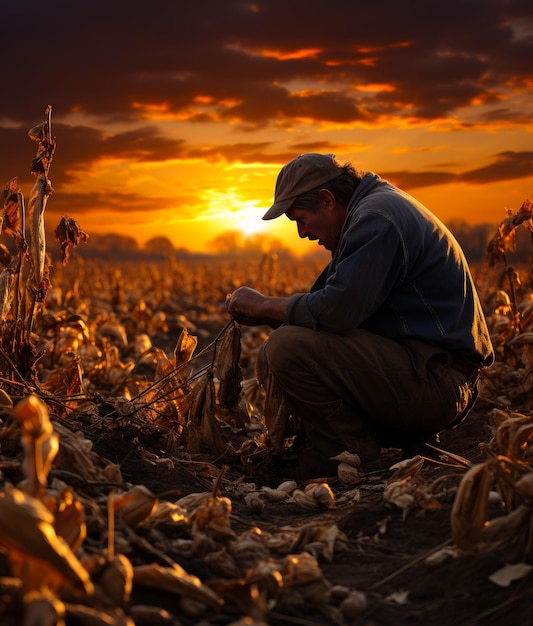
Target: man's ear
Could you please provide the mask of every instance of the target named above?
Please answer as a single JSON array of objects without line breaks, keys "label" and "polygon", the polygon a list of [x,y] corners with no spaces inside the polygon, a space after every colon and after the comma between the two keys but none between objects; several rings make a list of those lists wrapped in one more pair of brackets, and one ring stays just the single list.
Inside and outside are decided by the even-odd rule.
[{"label": "man's ear", "polygon": [[319,189],[319,195],[326,209],[330,211],[334,210],[336,203],[336,198],[330,190],[326,189]]}]

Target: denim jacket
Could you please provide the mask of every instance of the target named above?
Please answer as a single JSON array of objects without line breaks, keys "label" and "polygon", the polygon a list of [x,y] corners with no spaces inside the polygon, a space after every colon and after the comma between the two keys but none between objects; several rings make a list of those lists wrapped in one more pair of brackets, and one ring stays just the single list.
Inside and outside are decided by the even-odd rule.
[{"label": "denim jacket", "polygon": [[487,365],[493,362],[493,350],[484,314],[464,254],[450,231],[418,201],[373,173],[366,173],[349,202],[340,240],[331,261],[316,280],[307,294],[294,294],[288,301],[288,319],[291,324],[347,335],[352,329],[361,328],[396,340],[415,338],[458,354],[476,364]]}]

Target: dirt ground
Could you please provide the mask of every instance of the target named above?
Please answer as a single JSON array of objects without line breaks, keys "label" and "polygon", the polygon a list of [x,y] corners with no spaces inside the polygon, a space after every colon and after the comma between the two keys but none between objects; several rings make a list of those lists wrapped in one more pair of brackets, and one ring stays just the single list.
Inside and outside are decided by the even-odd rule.
[{"label": "dirt ground", "polygon": [[[526,561],[527,529],[520,529],[513,538],[492,549],[463,554],[453,549],[451,514],[458,487],[468,467],[459,459],[481,464],[487,457],[486,446],[492,436],[489,417],[493,405],[480,397],[471,415],[456,429],[442,433],[436,450],[429,447],[415,481],[435,496],[406,510],[384,499],[384,492],[402,453],[396,449],[383,450],[384,470],[363,476],[348,486],[338,479],[326,481],[334,500],[304,506],[294,495],[279,502],[263,497],[270,478],[248,467],[218,461],[211,455],[168,454],[168,430],[122,420],[95,428],[94,420],[79,420],[68,425],[91,441],[99,463],[119,465],[124,486],[143,485],[162,502],[178,502],[191,494],[216,494],[232,504],[225,528],[213,526],[196,535],[194,524],[124,527],[116,520],[117,547],[134,566],[155,563],[165,567],[176,563],[202,586],[222,599],[220,607],[185,602],[191,589],[175,591],[133,584],[131,596],[109,615],[88,621],[68,612],[65,625],[166,626],[284,626],[425,624],[455,626],[514,624],[532,624],[533,604],[532,573],[513,581],[503,588],[489,578],[506,565]],[[89,511],[99,508],[100,513],[87,523],[86,551],[105,554],[107,539],[105,499],[116,484],[82,479],[82,471],[61,453],[48,478],[67,482]],[[2,578],[10,573],[5,554],[0,556],[0,625],[12,626],[24,623],[19,605],[10,602]],[[4,482],[16,483],[22,478],[20,464],[5,461],[9,453],[20,459],[20,450],[10,450],[8,436],[2,442]],[[259,562],[284,563],[283,584],[271,574],[258,573]],[[260,541],[256,555],[237,551],[238,540],[251,535]],[[273,549],[275,541],[293,533],[289,548]],[[356,591],[362,604],[346,605]],[[214,560],[231,556],[231,565]],[[335,541],[323,539],[334,529]],[[315,561],[310,565],[305,559],[310,553]],[[285,582],[294,573],[296,583]],[[300,494],[307,485],[297,484]]]},{"label": "dirt ground", "polygon": [[[421,483],[439,485],[438,505],[428,507],[415,507],[405,515],[402,509],[383,501],[384,486],[393,471],[388,469],[363,477],[357,487],[357,501],[344,502],[342,497],[349,489],[338,480],[328,481],[337,501],[334,508],[303,508],[295,502],[266,502],[262,507],[250,506],[240,488],[245,484],[259,490],[265,477],[248,475],[237,468],[228,468],[220,483],[220,493],[232,501],[231,528],[237,535],[258,527],[263,533],[274,533],[285,527],[302,528],[316,524],[327,526],[334,524],[345,534],[346,544],[329,559],[318,558],[325,581],[336,590],[338,586],[365,593],[366,609],[352,617],[343,614],[333,602],[313,601],[313,597],[290,596],[272,601],[268,607],[250,611],[249,601],[235,600],[235,585],[242,588],[244,583],[227,583],[224,612],[196,619],[180,614],[181,624],[227,624],[240,618],[239,624],[268,624],[272,626],[342,624],[381,626],[393,624],[471,625],[532,624],[533,594],[530,576],[514,581],[507,587],[498,586],[488,578],[506,564],[523,562],[526,537],[521,535],[495,549],[468,554],[452,554],[437,564],[430,564],[427,558],[453,546],[450,522],[451,509],[459,482],[466,469],[449,456],[428,448],[428,456],[418,476]],[[165,470],[146,463],[140,453],[117,439],[112,441],[107,438],[95,443],[99,452],[120,463],[124,479],[134,484],[142,483],[155,493],[165,493],[170,499],[193,493],[209,491],[221,468],[221,464],[182,461]],[[487,415],[492,406],[480,399],[472,414],[458,428],[440,435],[439,449],[465,458],[474,464],[485,460],[483,446],[491,437]],[[221,590],[220,578],[212,574],[200,558],[183,558],[173,553],[173,558],[187,570],[215,589]],[[172,611],[174,604],[171,596],[160,594],[156,597],[141,595],[138,600],[153,602]],[[384,468],[400,460],[400,450],[383,450]]]}]

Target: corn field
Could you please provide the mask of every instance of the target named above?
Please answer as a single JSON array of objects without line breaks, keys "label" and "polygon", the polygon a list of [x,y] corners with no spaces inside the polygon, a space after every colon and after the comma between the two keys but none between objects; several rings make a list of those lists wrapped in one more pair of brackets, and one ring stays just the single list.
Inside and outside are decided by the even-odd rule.
[{"label": "corn field", "polygon": [[[73,249],[90,244],[90,237],[74,219],[63,216],[55,230],[55,242],[46,242],[44,223],[48,201],[54,202],[50,174],[56,147],[49,106],[43,122],[28,132],[38,148],[31,169],[35,181],[27,202],[16,178],[5,184],[2,229],[17,249],[14,254],[2,245],[0,283],[0,470],[0,623],[8,625],[180,625],[351,624],[376,623],[382,607],[406,604],[382,592],[388,585],[409,586],[408,569],[421,565],[438,569],[453,559],[472,558],[514,545],[515,563],[497,573],[507,581],[527,578],[533,561],[533,477],[531,441],[533,434],[533,294],[529,268],[515,269],[506,262],[518,228],[533,230],[529,200],[501,221],[488,248],[486,265],[475,268],[476,281],[488,319],[497,359],[483,374],[474,418],[485,429],[474,454],[467,456],[442,447],[431,454],[391,463],[387,469],[368,477],[360,473],[356,459],[343,454],[335,482],[283,483],[274,488],[258,485],[255,478],[273,451],[284,445],[276,430],[282,400],[258,386],[254,376],[255,356],[269,329],[239,327],[226,315],[225,295],[243,283],[276,296],[305,290],[318,271],[311,263],[289,262],[282,267],[274,254],[243,265],[231,260],[184,264],[174,259],[158,264],[88,262]],[[349,556],[354,565],[383,542],[389,524],[401,524],[445,510],[448,516],[447,541],[368,583],[354,573],[346,580],[329,580],[335,564]],[[353,539],[345,521],[370,504],[384,513],[378,533]],[[50,266],[51,246],[59,250],[61,264]]]}]

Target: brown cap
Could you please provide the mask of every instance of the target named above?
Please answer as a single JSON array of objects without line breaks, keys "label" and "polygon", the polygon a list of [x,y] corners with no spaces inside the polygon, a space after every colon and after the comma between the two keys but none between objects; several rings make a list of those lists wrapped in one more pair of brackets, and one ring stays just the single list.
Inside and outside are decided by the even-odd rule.
[{"label": "brown cap", "polygon": [[288,163],[281,169],[276,182],[274,203],[261,219],[268,220],[276,218],[288,211],[296,197],[330,181],[342,174],[343,170],[337,163],[333,154],[307,153],[300,155]]}]

